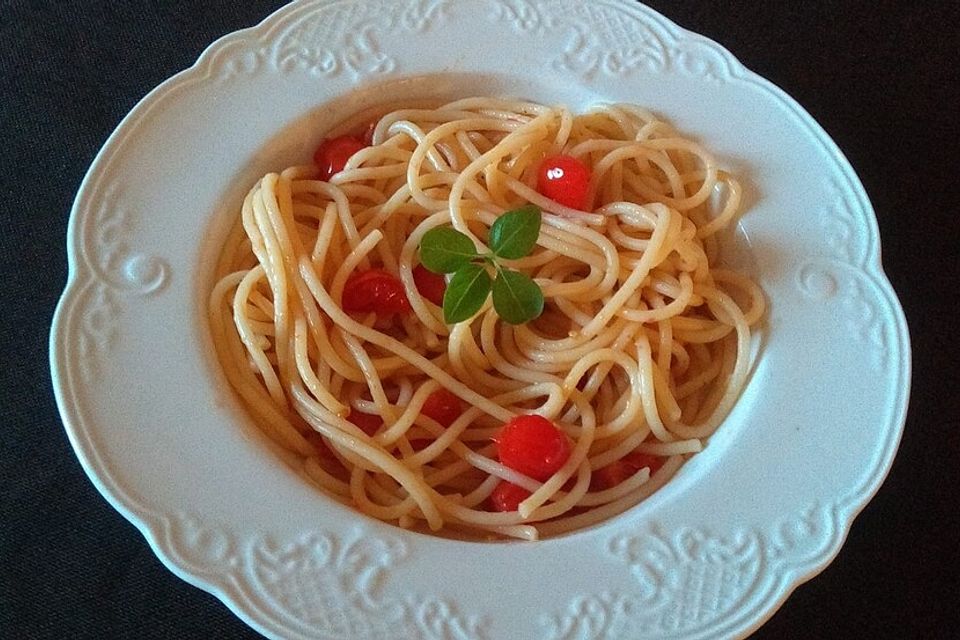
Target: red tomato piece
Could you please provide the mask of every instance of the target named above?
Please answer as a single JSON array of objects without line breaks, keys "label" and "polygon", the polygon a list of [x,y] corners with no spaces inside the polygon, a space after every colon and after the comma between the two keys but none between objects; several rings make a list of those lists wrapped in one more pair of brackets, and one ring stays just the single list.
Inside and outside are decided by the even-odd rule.
[{"label": "red tomato piece", "polygon": [[335,174],[343,170],[347,162],[354,154],[367,146],[364,142],[356,137],[347,135],[323,140],[314,153],[314,161],[321,171],[321,179],[328,180]]},{"label": "red tomato piece", "polygon": [[631,466],[636,471],[645,468],[649,468],[651,476],[662,467],[666,460],[664,457],[640,452],[635,450],[627,454],[622,461]]},{"label": "red tomato piece", "polygon": [[490,505],[494,511],[503,512],[517,511],[520,503],[530,496],[532,493],[519,486],[505,481],[500,481],[496,486],[490,496]]},{"label": "red tomato piece", "polygon": [[463,407],[460,398],[451,392],[444,388],[440,388],[428,395],[421,410],[422,414],[431,418],[445,427],[449,427],[463,412]]},{"label": "red tomato piece", "polygon": [[401,282],[397,277],[382,269],[371,269],[366,271],[356,272],[347,279],[342,298],[342,308],[349,313],[365,313],[369,312],[386,313],[397,313],[409,311],[410,307],[405,291]]},{"label": "red tomato piece", "polygon": [[633,466],[621,459],[614,462],[593,472],[590,483],[590,491],[600,491],[614,487],[632,476],[637,470]]},{"label": "red tomato piece", "polygon": [[346,419],[358,427],[366,434],[373,437],[383,424],[382,418],[378,415],[365,413],[352,409]]},{"label": "red tomato piece", "polygon": [[408,441],[412,449],[417,452],[421,451],[429,446],[436,441],[431,439],[425,438],[415,438]]},{"label": "red tomato piece", "polygon": [[546,481],[565,464],[571,454],[571,445],[567,436],[548,420],[538,415],[520,415],[507,422],[495,438],[499,460],[503,465],[539,481]]},{"label": "red tomato piece", "polygon": [[431,272],[422,265],[417,265],[413,271],[413,277],[417,288],[421,295],[431,302],[441,307],[447,284],[443,275]]},{"label": "red tomato piece", "polygon": [[637,451],[632,451],[623,457],[623,458],[593,472],[590,485],[592,492],[611,488],[628,479],[642,469],[649,468],[651,476],[664,465],[665,458]]},{"label": "red tomato piece", "polygon": [[537,192],[565,206],[575,209],[582,210],[586,207],[590,184],[591,174],[589,169],[580,161],[572,156],[560,155],[546,158],[541,164],[538,171]]}]

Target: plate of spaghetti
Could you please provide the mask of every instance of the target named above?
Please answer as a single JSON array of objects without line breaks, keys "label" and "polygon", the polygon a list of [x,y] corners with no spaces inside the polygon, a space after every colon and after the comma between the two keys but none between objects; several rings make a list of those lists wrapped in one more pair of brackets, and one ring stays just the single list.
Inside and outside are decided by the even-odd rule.
[{"label": "plate of spaghetti", "polygon": [[68,244],[71,272],[50,337],[57,400],[76,454],[100,492],[143,532],[162,561],[180,577],[215,594],[254,629],[273,638],[692,638],[745,636],[767,619],[798,584],[820,572],[837,552],[852,521],[883,481],[900,439],[909,385],[909,343],[901,309],[880,267],[878,233],[867,195],[841,152],[802,108],[719,46],[637,3],[498,0],[377,2],[319,0],[289,4],[257,26],[217,40],[192,67],[157,87],[122,122],[93,163],[73,206]]}]

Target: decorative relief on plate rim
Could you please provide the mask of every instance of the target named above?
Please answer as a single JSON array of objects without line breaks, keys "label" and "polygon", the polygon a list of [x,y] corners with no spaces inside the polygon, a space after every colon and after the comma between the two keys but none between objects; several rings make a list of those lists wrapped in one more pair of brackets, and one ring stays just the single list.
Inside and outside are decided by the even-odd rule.
[{"label": "decorative relief on plate rim", "polygon": [[627,566],[634,580],[631,590],[615,594],[608,592],[576,596],[562,613],[543,616],[540,621],[546,638],[553,640],[611,640],[628,635],[633,638],[694,637],[708,630],[720,629],[729,619],[758,599],[762,599],[789,567],[802,565],[805,560],[814,557],[838,539],[838,519],[835,510],[815,504],[798,515],[781,521],[769,530],[739,530],[724,536],[715,536],[703,529],[685,528],[668,533],[652,525],[645,534],[619,535],[610,540],[609,552]]},{"label": "decorative relief on plate rim", "polygon": [[[398,599],[382,595],[393,566],[408,559],[409,549],[399,538],[369,534],[361,525],[342,535],[325,531],[307,532],[287,542],[261,536],[240,540],[216,528],[204,526],[196,516],[180,513],[163,521],[164,549],[178,567],[218,583],[233,582],[250,598],[266,624],[303,638],[428,638],[436,640],[488,639],[489,621],[473,612],[464,615],[454,603],[435,597],[410,594]],[[538,619],[545,638],[553,640],[611,640],[628,635],[637,638],[695,638],[707,630],[720,629],[739,612],[763,601],[778,580],[786,579],[787,571],[823,554],[840,539],[838,509],[815,503],[803,512],[782,520],[768,530],[742,529],[719,537],[702,528],[683,528],[668,532],[653,524],[642,534],[619,534],[608,541],[609,556],[630,573],[633,588],[620,593],[604,592],[576,596],[563,612]]]},{"label": "decorative relief on plate rim", "polygon": [[426,32],[446,17],[453,0],[410,0],[403,9],[394,9],[392,4],[377,1],[339,4],[324,11],[301,11],[265,44],[249,47],[244,41],[229,45],[216,66],[215,76],[221,81],[259,72],[266,64],[271,71],[283,73],[302,71],[315,78],[333,78],[346,76],[355,81],[369,76],[384,75],[398,70],[397,58],[385,50],[383,43],[395,38],[415,37]]},{"label": "decorative relief on plate rim", "polygon": [[[626,11],[622,3],[594,2],[550,2],[542,0],[492,0],[491,19],[509,24],[516,33],[539,36],[554,32],[564,33],[566,45],[551,62],[552,68],[567,73],[573,73],[587,79],[602,74],[612,77],[625,77],[640,73],[665,73],[674,72],[710,81],[718,81],[731,78],[732,68],[720,49],[701,39],[677,38],[651,20],[642,18],[637,7]],[[584,28],[583,24],[591,24],[591,29]]]},{"label": "decorative relief on plate rim", "polygon": [[237,584],[265,618],[266,626],[279,628],[302,637],[327,639],[354,638],[375,639],[486,640],[488,621],[475,615],[464,615],[452,601],[408,592],[403,598],[384,597],[383,588],[393,567],[407,558],[408,548],[399,538],[374,535],[358,526],[344,536],[325,531],[307,532],[290,541],[278,541],[268,537],[256,537],[240,540],[215,527],[207,527],[194,515],[179,513],[171,518],[160,517],[164,539],[161,546],[175,564],[194,575],[222,583]]},{"label": "decorative relief on plate rim", "polygon": [[888,358],[890,335],[882,320],[884,316],[879,307],[882,302],[875,282],[868,272],[867,264],[870,242],[865,229],[869,229],[869,214],[858,201],[854,193],[842,187],[838,179],[834,178],[827,185],[825,203],[818,214],[819,232],[823,240],[823,254],[801,262],[796,272],[796,282],[801,294],[817,304],[823,313],[832,313],[831,304],[838,304],[844,309],[838,316],[844,319],[845,328],[855,341],[867,348],[873,366],[885,366]]},{"label": "decorative relief on plate rim", "polygon": [[167,283],[170,269],[167,261],[159,257],[136,252],[130,246],[130,239],[136,230],[137,218],[123,201],[122,195],[116,184],[110,184],[103,189],[103,196],[94,207],[90,221],[85,227],[86,236],[83,251],[98,280],[117,292],[128,292],[143,296],[155,293],[163,289]]},{"label": "decorative relief on plate rim", "polygon": [[80,373],[85,380],[92,380],[101,372],[102,362],[121,340],[119,321],[124,309],[123,298],[131,296],[151,296],[162,292],[169,282],[170,274],[169,262],[161,257],[135,251],[131,246],[131,240],[136,230],[137,218],[126,204],[116,184],[110,184],[101,190],[103,196],[91,206],[92,214],[87,217],[82,227],[82,242],[81,251],[93,282],[85,288],[75,304],[81,315],[79,329]]}]

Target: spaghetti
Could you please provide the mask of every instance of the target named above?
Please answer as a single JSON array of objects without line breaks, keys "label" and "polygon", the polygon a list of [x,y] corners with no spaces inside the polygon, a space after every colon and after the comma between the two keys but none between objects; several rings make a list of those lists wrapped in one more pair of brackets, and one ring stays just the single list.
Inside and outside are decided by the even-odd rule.
[{"label": "spaghetti", "polygon": [[[343,168],[328,178],[316,164],[264,175],[246,196],[239,219],[224,245],[208,310],[213,339],[225,375],[261,429],[276,442],[302,457],[305,473],[332,497],[371,516],[406,527],[457,536],[535,539],[584,527],[623,512],[663,485],[690,454],[698,453],[735,402],[747,379],[752,328],[765,312],[760,287],[743,275],[717,266],[718,232],[733,225],[740,203],[741,186],[703,148],[638,106],[616,104],[575,116],[567,109],[489,98],[467,98],[432,109],[401,108],[378,118],[368,146],[357,145]],[[423,236],[434,227],[453,226],[486,252],[489,228],[503,211],[529,204],[543,209],[541,229],[532,253],[508,263],[538,284],[545,300],[543,314],[523,325],[505,323],[489,300],[468,320],[448,326],[439,305],[424,295],[418,252]],[[548,477],[534,478],[503,463],[496,443],[505,423],[531,413],[550,421],[569,444],[569,452]],[[584,206],[572,208],[544,195],[536,182],[543,159],[561,153],[590,170]],[[356,274],[375,272],[395,276],[405,300],[389,312],[345,310],[344,300],[359,288]],[[435,411],[439,397],[453,411]]]}]

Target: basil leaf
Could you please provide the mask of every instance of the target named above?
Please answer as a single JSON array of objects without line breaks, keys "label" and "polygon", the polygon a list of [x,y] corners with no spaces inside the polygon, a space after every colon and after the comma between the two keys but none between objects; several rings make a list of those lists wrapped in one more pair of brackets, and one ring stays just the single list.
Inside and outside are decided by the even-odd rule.
[{"label": "basil leaf", "polygon": [[420,241],[420,259],[425,268],[432,272],[440,274],[452,273],[478,257],[475,245],[468,236],[450,227],[436,227],[427,232]]},{"label": "basil leaf", "polygon": [[499,257],[509,259],[516,259],[521,258],[529,254],[536,244],[542,220],[541,209],[535,205],[529,205],[507,212],[498,217],[490,229],[489,236],[489,245],[494,254]]},{"label": "basil leaf", "polygon": [[443,299],[443,307],[444,321],[448,324],[454,324],[469,319],[481,308],[486,300],[491,288],[491,278],[483,265],[467,263],[456,271],[447,286]]},{"label": "basil leaf", "polygon": [[544,307],[544,298],[542,292],[537,284],[525,274],[516,271],[505,269],[500,269],[492,287],[494,308],[499,316],[505,321],[511,324],[518,325],[539,317]]}]

